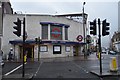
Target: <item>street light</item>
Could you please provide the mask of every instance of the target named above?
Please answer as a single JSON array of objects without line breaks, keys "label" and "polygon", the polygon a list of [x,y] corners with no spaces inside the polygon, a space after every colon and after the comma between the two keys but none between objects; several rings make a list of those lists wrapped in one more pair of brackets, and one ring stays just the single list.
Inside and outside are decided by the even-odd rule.
[{"label": "street light", "polygon": [[[87,3],[83,2],[83,11],[82,15],[83,19],[83,30],[84,38],[84,42],[85,44],[85,30],[86,32],[85,27],[85,20],[84,9],[84,5]],[[85,56],[86,52],[86,46],[84,45],[84,50],[85,54],[84,52],[84,58],[86,55]]]}]

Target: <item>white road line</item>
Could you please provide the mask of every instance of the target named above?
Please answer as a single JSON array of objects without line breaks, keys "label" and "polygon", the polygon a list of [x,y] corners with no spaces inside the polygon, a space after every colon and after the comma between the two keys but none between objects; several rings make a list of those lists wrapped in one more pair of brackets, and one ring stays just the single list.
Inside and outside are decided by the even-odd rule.
[{"label": "white road line", "polygon": [[42,61],[39,65],[39,66],[35,74],[33,75],[36,76],[43,62]]},{"label": "white road line", "polygon": [[90,66],[93,67],[101,67],[99,66]]},{"label": "white road line", "polygon": [[[21,65],[12,70],[4,75],[5,76],[6,76],[12,73],[23,66],[22,63]],[[26,63],[25,62],[25,64],[26,64]]]},{"label": "white road line", "polygon": [[84,72],[89,73],[89,71],[84,68],[80,66],[75,63],[73,63],[73,64],[84,71]]}]

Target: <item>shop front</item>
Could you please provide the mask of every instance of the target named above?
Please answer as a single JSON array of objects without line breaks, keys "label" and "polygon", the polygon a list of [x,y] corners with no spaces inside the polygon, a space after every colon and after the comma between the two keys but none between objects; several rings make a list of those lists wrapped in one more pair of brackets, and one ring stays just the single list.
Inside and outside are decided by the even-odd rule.
[{"label": "shop front", "polygon": [[[80,54],[81,48],[84,44],[84,43],[77,42],[67,41],[61,41],[55,40],[57,41],[53,40],[55,41],[47,41],[43,40],[42,39],[41,44],[36,43],[36,41],[34,40],[26,40],[25,49],[25,55],[27,55],[27,59],[30,60],[35,60],[39,58],[46,58],[61,57],[75,56],[79,56],[81,53]],[[17,52],[18,50],[18,55],[16,56],[20,56],[17,58],[22,59],[23,53],[22,49],[23,51],[22,41],[13,40],[15,41],[10,41],[10,44],[17,46],[19,46],[18,49],[14,48],[12,48],[16,50],[13,52]],[[39,54],[41,55],[38,55]]]}]

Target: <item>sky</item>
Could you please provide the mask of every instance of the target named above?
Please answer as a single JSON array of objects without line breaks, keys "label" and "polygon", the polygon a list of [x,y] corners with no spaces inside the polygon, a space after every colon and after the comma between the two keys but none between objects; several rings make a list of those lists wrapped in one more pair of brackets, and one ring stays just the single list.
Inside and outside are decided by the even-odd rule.
[{"label": "sky", "polygon": [[118,1],[120,0],[99,0],[101,1],[93,0],[58,0],[60,1],[56,0],[10,0],[12,7],[14,11],[15,12],[22,13],[20,12],[24,13],[29,14],[27,13],[32,14],[53,14],[51,15],[56,14],[56,15],[59,14],[78,13],[82,13],[83,3],[84,2],[86,2],[85,6],[84,4],[85,13],[89,14],[88,15],[88,22],[93,21],[95,19],[101,18],[100,19],[102,22],[105,18],[106,19],[108,20],[106,21],[110,23],[110,35],[103,37],[102,38],[102,46],[104,47],[108,47],[109,45],[110,38],[111,38],[115,31],[118,31]]}]

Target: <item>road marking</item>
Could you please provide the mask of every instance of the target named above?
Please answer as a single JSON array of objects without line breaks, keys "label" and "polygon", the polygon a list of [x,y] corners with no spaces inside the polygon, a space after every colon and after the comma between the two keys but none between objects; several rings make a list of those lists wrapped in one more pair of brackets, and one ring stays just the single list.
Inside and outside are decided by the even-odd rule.
[{"label": "road marking", "polygon": [[[12,70],[4,75],[5,76],[7,76],[15,71],[23,66],[22,63],[21,65]],[[24,63],[27,64],[27,63],[28,62]]]},{"label": "road marking", "polygon": [[89,71],[84,68],[80,66],[75,63],[73,63],[73,64],[84,71],[84,72],[89,73]]},{"label": "road marking", "polygon": [[98,66],[90,66],[93,67],[100,67]]},{"label": "road marking", "polygon": [[33,75],[36,76],[43,62],[42,61],[39,65],[39,66],[35,74]]}]

